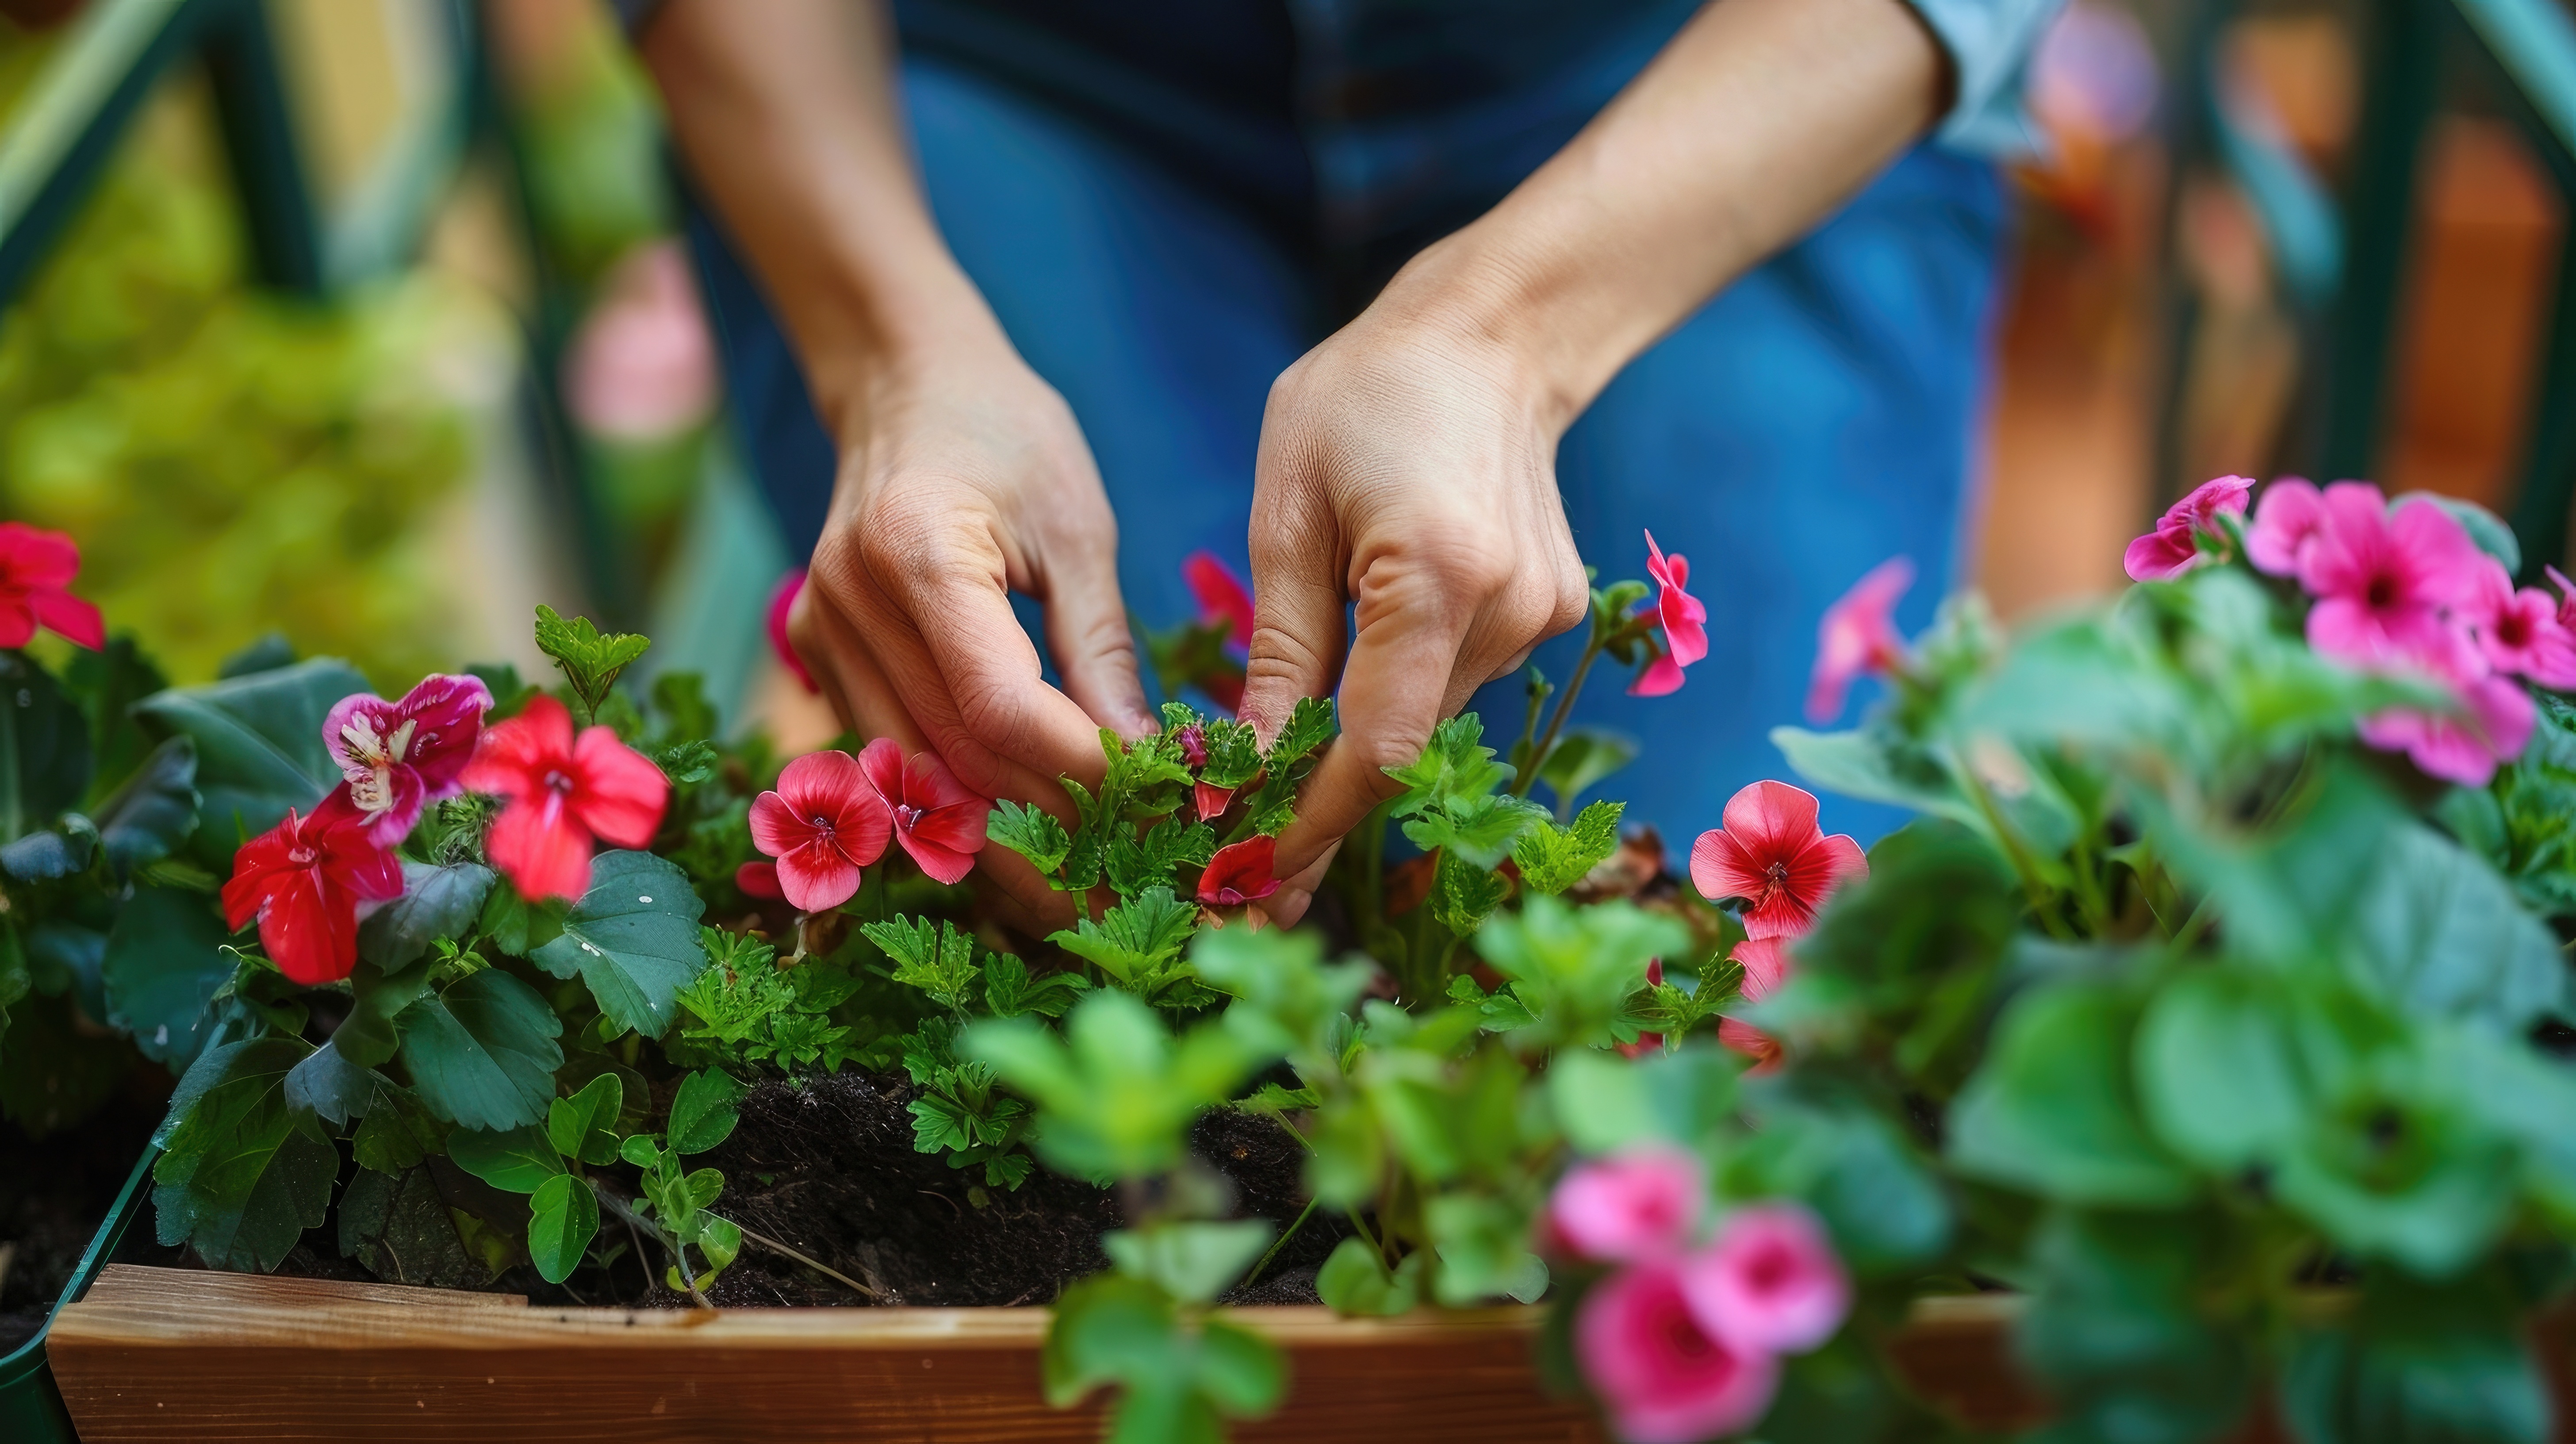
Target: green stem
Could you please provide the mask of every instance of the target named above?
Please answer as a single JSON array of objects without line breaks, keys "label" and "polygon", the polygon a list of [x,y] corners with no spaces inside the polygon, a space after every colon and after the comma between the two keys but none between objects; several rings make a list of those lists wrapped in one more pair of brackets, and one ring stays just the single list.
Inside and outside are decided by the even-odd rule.
[{"label": "green stem", "polygon": [[1237,1287],[1248,1289],[1262,1274],[1280,1251],[1314,1212],[1317,1206],[1316,1200],[1310,1199],[1304,1209],[1280,1237],[1261,1258]]},{"label": "green stem", "polygon": [[2061,941],[2072,941],[2072,935],[2050,905],[2049,891],[2026,847],[2005,818],[1987,786],[1970,768],[1956,767],[1956,774],[1994,831],[2025,890],[2032,911],[2051,936]]},{"label": "green stem", "polygon": [[1602,638],[1596,632],[1568,680],[1551,717],[1544,735],[1531,755],[1530,764],[1524,775],[1516,777],[1508,795],[1524,798],[1536,781],[1567,720],[1592,666],[1603,650]]}]

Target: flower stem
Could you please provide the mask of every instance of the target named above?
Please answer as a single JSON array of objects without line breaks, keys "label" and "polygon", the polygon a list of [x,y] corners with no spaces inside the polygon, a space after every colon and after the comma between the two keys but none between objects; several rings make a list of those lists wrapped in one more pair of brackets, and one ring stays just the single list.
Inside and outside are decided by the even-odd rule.
[{"label": "flower stem", "polygon": [[1292,1223],[1263,1255],[1253,1268],[1236,1287],[1240,1289],[1248,1289],[1262,1274],[1280,1251],[1294,1236],[1316,1209],[1317,1201],[1310,1198],[1304,1209]]},{"label": "flower stem", "polygon": [[1543,736],[1530,757],[1530,764],[1523,775],[1516,778],[1508,792],[1515,797],[1526,797],[1537,778],[1561,733],[1592,666],[1603,650],[1602,640],[1597,630],[1566,683]]}]

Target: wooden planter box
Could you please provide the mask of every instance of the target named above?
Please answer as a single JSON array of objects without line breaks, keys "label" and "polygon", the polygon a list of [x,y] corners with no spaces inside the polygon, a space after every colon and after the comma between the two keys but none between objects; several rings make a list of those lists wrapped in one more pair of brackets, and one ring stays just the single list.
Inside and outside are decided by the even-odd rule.
[{"label": "wooden planter box", "polygon": [[[1060,1441],[1087,1444],[1100,1438],[1099,1410],[1055,1411],[1039,1395],[1037,1352],[1048,1319],[1043,1309],[838,1308],[699,1311],[529,1308],[522,1297],[109,1265],[83,1299],[63,1308],[48,1337],[53,1369],[84,1443],[285,1439],[656,1444],[662,1441]],[[1323,1308],[1255,1308],[1236,1313],[1287,1348],[1293,1372],[1289,1399],[1273,1418],[1237,1429],[1239,1441],[1334,1441],[1338,1444],[1589,1444],[1606,1438],[1583,1406],[1546,1395],[1531,1363],[1538,1309],[1427,1312],[1398,1320],[1338,1320]],[[1928,1303],[1903,1335],[1899,1357],[1919,1388],[1989,1427],[2034,1423],[2044,1410],[2013,1374],[2007,1352],[2011,1299],[1971,1298]],[[2278,1439],[2267,1427],[2245,1441]]]}]

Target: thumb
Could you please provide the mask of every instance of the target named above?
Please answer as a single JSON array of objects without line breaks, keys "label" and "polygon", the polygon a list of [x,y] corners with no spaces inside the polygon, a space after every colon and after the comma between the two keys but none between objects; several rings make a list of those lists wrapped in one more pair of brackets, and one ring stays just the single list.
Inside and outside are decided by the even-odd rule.
[{"label": "thumb", "polygon": [[1249,538],[1254,587],[1255,623],[1248,645],[1245,688],[1238,716],[1251,724],[1265,746],[1275,738],[1300,699],[1332,694],[1347,641],[1338,526],[1331,512],[1309,487],[1264,485],[1257,495]]},{"label": "thumb", "polygon": [[1045,607],[1049,646],[1068,696],[1098,723],[1133,741],[1158,729],[1147,703],[1141,683],[1135,643],[1115,568],[1116,535],[1112,532],[1103,537],[1078,539],[1047,559]]}]

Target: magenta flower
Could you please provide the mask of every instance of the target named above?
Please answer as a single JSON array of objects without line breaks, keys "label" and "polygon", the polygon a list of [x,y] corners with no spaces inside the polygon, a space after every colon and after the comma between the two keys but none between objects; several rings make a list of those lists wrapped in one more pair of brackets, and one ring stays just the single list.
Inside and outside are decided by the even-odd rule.
[{"label": "magenta flower", "polygon": [[290,980],[312,987],[348,977],[356,962],[360,904],[381,903],[401,896],[405,885],[398,857],[369,840],[370,824],[351,802],[345,786],[333,789],[311,812],[299,816],[293,809],[271,830],[246,841],[236,850],[233,873],[220,892],[228,926],[238,931],[257,919],[261,941],[269,957]]},{"label": "magenta flower", "polygon": [[1675,1254],[1688,1244],[1704,1210],[1704,1165],[1689,1153],[1669,1148],[1648,1148],[1577,1165],[1556,1185],[1549,1207],[1549,1221],[1555,1232],[1578,1256],[1598,1262],[1629,1262]]},{"label": "magenta flower", "polygon": [[2576,631],[2576,584],[2553,565],[2544,566],[2545,573],[2561,593],[2557,618],[2563,627]]},{"label": "magenta flower", "polygon": [[2298,578],[2317,600],[2307,618],[2306,631],[2311,646],[2328,657],[2363,666],[2435,653],[2443,644],[2446,610],[2471,600],[2478,582],[2478,565],[2485,559],[2456,518],[2429,499],[2409,498],[2390,508],[2376,485],[2340,481],[2324,489],[2322,522],[2299,554]]},{"label": "magenta flower", "polygon": [[1668,556],[1660,550],[1649,531],[1644,535],[1649,549],[1648,572],[1659,588],[1654,608],[1665,639],[1662,653],[1644,668],[1628,688],[1631,695],[1663,697],[1681,688],[1685,668],[1705,658],[1708,651],[1705,605],[1685,591],[1689,570],[1686,558],[1676,552]]},{"label": "magenta flower", "polygon": [[1850,684],[1864,674],[1882,674],[1904,664],[1908,649],[1893,625],[1892,611],[1915,577],[1911,559],[1899,556],[1878,564],[1825,612],[1819,626],[1817,655],[1806,705],[1807,718],[1821,726],[1840,716]]},{"label": "magenta flower", "polygon": [[1818,824],[1818,800],[1811,794],[1784,783],[1766,780],[1750,785],[1733,796],[1722,813],[1723,829],[1701,834],[1691,854],[1691,878],[1703,896],[1714,903],[1730,897],[1743,899],[1746,931],[1751,939],[1803,936],[1827,897],[1846,880],[1867,876],[1867,863],[1857,843],[1848,835],[1823,835]]},{"label": "magenta flower", "polygon": [[1724,1222],[1714,1243],[1682,1263],[1682,1286],[1691,1311],[1703,1329],[1745,1350],[1769,1354],[1802,1353],[1822,1345],[1839,1330],[1851,1303],[1851,1283],[1825,1232],[1811,1213],[1794,1203],[1766,1203],[1739,1209]]},{"label": "magenta flower", "polygon": [[2256,569],[2274,576],[2296,575],[2303,552],[2324,526],[2326,514],[2322,496],[2314,485],[2302,478],[2286,477],[2277,479],[2264,489],[2245,534],[2247,558]]},{"label": "magenta flower", "polygon": [[366,818],[371,842],[382,848],[400,845],[426,806],[462,792],[461,775],[474,754],[484,715],[494,701],[485,683],[469,675],[434,674],[423,679],[397,702],[388,702],[370,693],[352,694],[334,705],[326,716],[322,733],[348,784],[352,803]]},{"label": "magenta flower", "polygon": [[807,571],[801,567],[792,569],[782,575],[772,594],[766,616],[767,637],[777,658],[798,680],[809,694],[820,694],[820,686],[792,645],[788,632],[789,614],[806,581]]},{"label": "magenta flower", "polygon": [[1705,1329],[1685,1294],[1682,1266],[1672,1260],[1658,1259],[1633,1265],[1596,1286],[1582,1301],[1575,1321],[1574,1350],[1588,1381],[1604,1403],[1613,1432],[1627,1444],[1685,1444],[1743,1431],[1761,1420],[1777,1388],[1778,1366],[1773,1354],[1745,1348]]},{"label": "magenta flower", "polygon": [[957,884],[971,871],[987,837],[986,825],[994,803],[968,790],[933,753],[925,752],[907,759],[893,740],[880,737],[864,748],[857,761],[889,809],[895,838],[927,875],[944,884]]},{"label": "magenta flower", "polygon": [[2521,686],[2492,672],[2483,653],[2464,636],[2444,629],[2415,650],[2383,661],[2449,688],[2462,704],[2460,713],[2432,713],[2398,708],[2363,719],[2356,729],[2366,743],[2383,751],[2403,751],[2424,773],[2466,786],[2484,787],[2500,762],[2518,757],[2528,742],[2536,721],[2534,704]]},{"label": "magenta flower", "polygon": [[[1759,1003],[1785,982],[1791,969],[1786,937],[1749,938],[1737,944],[1731,956],[1743,968],[1739,995],[1745,1004]],[[1721,1045],[1756,1061],[1756,1072],[1777,1068],[1784,1054],[1778,1041],[1749,1023],[1733,1017],[1721,1016],[1718,1034]]]},{"label": "magenta flower", "polygon": [[775,860],[778,893],[801,912],[814,913],[837,907],[857,893],[864,867],[874,864],[884,853],[894,829],[890,808],[857,760],[840,751],[824,751],[801,756],[784,767],[776,790],[762,792],[751,805],[748,825],[755,847]]},{"label": "magenta flower", "polygon": [[2253,483],[2250,478],[2230,475],[2207,481],[2169,508],[2150,532],[2135,539],[2124,553],[2124,569],[2133,581],[2167,580],[2188,572],[2203,560],[2197,538],[2202,534],[2224,541],[2226,536],[2216,519],[2223,514],[2244,515]]},{"label": "magenta flower", "polygon": [[2489,664],[2497,671],[2526,677],[2537,684],[2557,690],[2576,690],[2576,636],[2561,621],[2559,604],[2546,592],[2534,587],[2516,590],[2500,562],[2485,556],[2474,593],[2462,612]]}]

